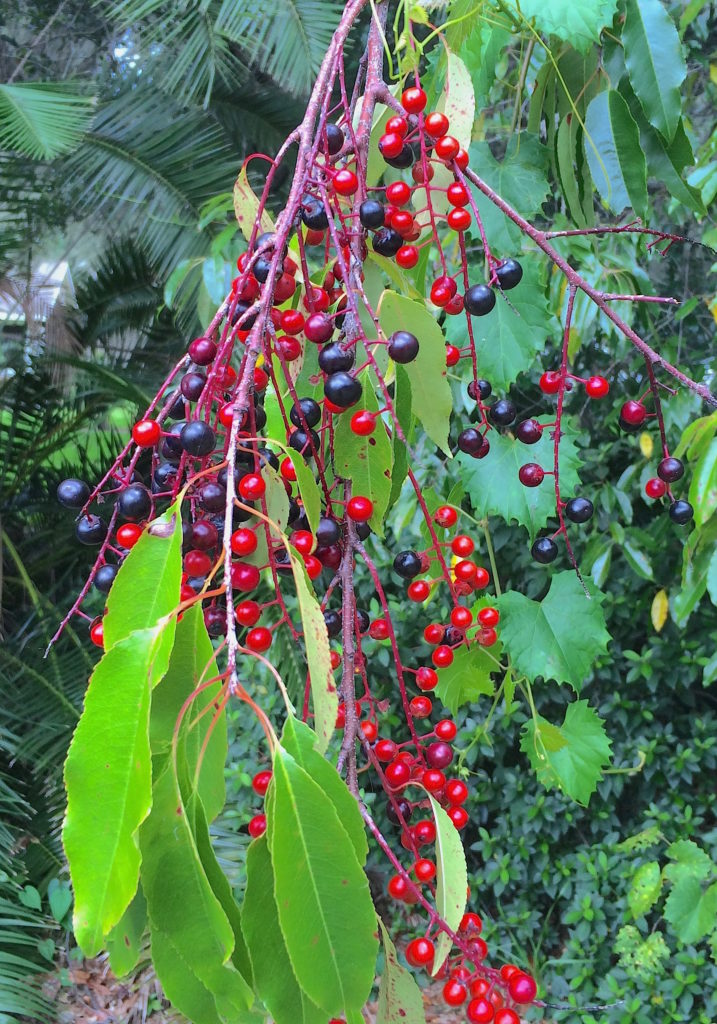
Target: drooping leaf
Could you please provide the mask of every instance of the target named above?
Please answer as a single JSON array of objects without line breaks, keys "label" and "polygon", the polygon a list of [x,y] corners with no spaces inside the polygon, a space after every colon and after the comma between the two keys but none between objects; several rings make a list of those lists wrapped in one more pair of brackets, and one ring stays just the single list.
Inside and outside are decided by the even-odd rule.
[{"label": "drooping leaf", "polygon": [[[249,241],[257,219],[259,210],[259,200],[249,184],[247,176],[246,167],[242,166],[233,189],[233,199],[236,218],[244,238]],[[272,219],[267,211],[263,210],[261,216],[260,223],[257,229],[257,235],[266,232],[272,232],[274,227]]]},{"label": "drooping leaf", "polygon": [[298,598],[311,686],[311,691],[316,732],[320,753],[325,751],[334,730],[338,705],[338,696],[330,662],[330,652],[326,624],[302,561],[292,549],[290,554],[292,570]]},{"label": "drooping leaf", "polygon": [[425,1011],[421,991],[411,973],[399,963],[397,952],[388,932],[381,919],[378,918],[384,948],[385,962],[379,988],[376,1016],[376,1024],[425,1024]]},{"label": "drooping leaf", "polygon": [[147,902],[153,961],[164,990],[173,1005],[197,1024],[214,1024],[225,1019],[238,1019],[251,1006],[253,995],[248,984],[230,961],[235,942],[232,927],[206,876],[199,857],[176,777],[171,762],[153,786],[152,812],[140,830],[142,857],[142,886]]},{"label": "drooping leaf", "polygon": [[[351,419],[348,414],[338,418],[334,436],[334,465],[336,474],[352,482],[353,493],[367,497],[373,502],[374,512],[368,524],[379,536],[383,536],[383,524],[391,492],[393,452],[386,427],[381,417],[377,415],[375,430],[371,435],[363,437],[354,433],[350,427]],[[370,373],[361,374],[363,389],[361,400],[352,408],[352,413],[364,409],[377,414],[379,408]]]},{"label": "drooping leaf", "polygon": [[611,742],[606,735],[603,722],[587,701],[581,700],[570,704],[566,710],[565,719],[560,727],[553,726],[540,716],[537,724],[532,720],[525,725],[521,739],[521,748],[528,757],[541,782],[548,788],[557,787],[579,803],[587,805],[590,797],[602,775],[603,768],[611,761]]},{"label": "drooping leaf", "polygon": [[89,125],[96,100],[92,97],[83,95],[70,83],[34,82],[0,83],[0,146],[5,150],[16,151],[37,160],[50,160],[75,148]]},{"label": "drooping leaf", "polygon": [[[436,908],[441,917],[453,931],[457,930],[465,910],[468,884],[465,855],[459,833],[446,812],[429,793],[436,829],[435,859],[437,871],[436,894]],[[436,974],[449,954],[452,947],[452,941],[442,930],[436,937],[432,974]]]},{"label": "drooping leaf", "polygon": [[514,591],[502,595],[496,602],[501,614],[501,641],[517,669],[531,680],[541,677],[567,683],[578,693],[584,681],[594,668],[597,656],[605,651],[610,638],[601,606],[602,594],[590,583],[585,581],[591,596],[586,596],[574,572],[568,570],[553,575],[548,593],[541,601],[534,601]]},{"label": "drooping leaf", "polygon": [[533,23],[539,32],[545,35],[553,35],[583,52],[599,40],[601,31],[605,26],[610,26],[617,8],[617,0],[590,0],[577,4],[567,0],[552,0],[548,3],[535,0],[508,0],[507,6],[519,13],[519,17]]},{"label": "drooping leaf", "polygon": [[144,895],[140,886],[125,912],[106,938],[105,942],[109,955],[112,971],[118,977],[122,977],[130,973],[136,966],[141,954],[142,940],[147,924],[147,913]]},{"label": "drooping leaf", "polygon": [[702,526],[710,519],[717,508],[717,439],[713,439],[709,446],[703,453],[696,463],[689,489],[689,500],[695,511],[695,522],[698,527]]},{"label": "drooping leaf", "polygon": [[664,5],[658,0],[627,0],[622,35],[626,64],[631,84],[650,122],[669,143],[674,137],[681,114],[680,88],[686,76],[686,66],[677,29]]},{"label": "drooping leaf", "polygon": [[[535,445],[527,446],[510,435],[491,431],[489,437],[490,451],[487,457],[477,460],[465,455],[457,456],[463,468],[466,491],[476,516],[482,518],[495,514],[499,515],[508,523],[517,522],[526,527],[532,540],[550,517],[555,515],[555,495],[552,477],[546,477],[539,487],[527,488],[520,483],[518,472],[525,463],[534,462],[546,469],[553,468],[553,441],[547,428]],[[560,442],[560,481],[562,495],[572,495],[579,484],[578,471],[582,463],[576,443],[576,435],[569,421],[564,418],[562,428],[564,432]],[[551,421],[546,417],[538,417],[538,422],[545,423]]]},{"label": "drooping leaf", "polygon": [[256,991],[277,1024],[325,1024],[326,1013],[318,1008],[299,987],[286,947],[280,926],[274,893],[274,874],[265,834],[251,843],[247,851],[246,870],[247,881],[242,911],[242,924],[250,956]]},{"label": "drooping leaf", "polygon": [[346,1009],[360,1009],[368,996],[373,982],[377,943],[375,914],[366,878],[356,857],[352,841],[339,819],[332,801],[284,748],[277,746],[274,757],[273,804],[268,822],[269,842],[275,879],[275,893],[281,927],[295,974],[303,991],[329,1014],[336,1015]]},{"label": "drooping leaf", "polygon": [[647,203],[646,168],[645,158],[640,145],[639,129],[622,95],[616,90],[607,90],[594,97],[586,111],[584,146],[589,167],[596,187],[603,199],[615,213],[621,213],[625,207],[632,207],[641,217],[645,215]]},{"label": "drooping leaf", "polygon": [[[413,425],[413,418],[411,408],[411,397],[410,382],[404,367],[396,364],[395,371],[394,394],[393,400],[395,412],[405,438],[410,441]],[[393,462],[391,486],[387,511],[391,509],[398,499],[408,472],[408,453],[406,445],[399,437],[397,431],[393,428],[391,441]]]},{"label": "drooping leaf", "polygon": [[173,620],[163,629],[159,627],[134,632],[107,651],[96,667],[87,690],[84,711],[72,740],[65,765],[67,809],[62,835],[75,893],[74,934],[86,955],[95,955],[102,947],[103,936],[119,921],[136,892],[140,862],[136,833],[151,806],[151,767],[149,737],[150,692],[167,670],[174,634]]},{"label": "drooping leaf", "polygon": [[448,438],[449,421],[452,408],[452,397],[446,370],[445,340],[438,324],[425,305],[387,289],[381,296],[378,312],[382,331],[388,337],[396,331],[405,330],[415,335],[419,342],[419,350],[416,359],[403,366],[410,381],[413,412],[425,431],[438,447],[449,455]]},{"label": "drooping leaf", "polygon": [[658,898],[661,890],[661,875],[659,865],[655,860],[642,865],[633,877],[628,894],[628,905],[634,918],[642,917],[654,904]]},{"label": "drooping leaf", "polygon": [[181,578],[181,555],[182,533],[179,502],[175,502],[163,515],[152,521],[126,557],[114,582],[107,600],[107,611],[103,620],[105,649],[108,649],[135,630],[142,630],[152,626],[178,606]]},{"label": "drooping leaf", "polygon": [[364,824],[355,799],[334,767],[316,749],[317,736],[305,723],[295,717],[287,717],[281,739],[282,744],[295,760],[299,766],[305,770],[331,800],[335,807],[340,820],[351,840],[358,860],[363,866],[369,853]]},{"label": "drooping leaf", "polygon": [[452,715],[456,715],[458,710],[462,705],[475,702],[483,695],[492,695],[494,688],[490,673],[499,669],[494,658],[500,658],[496,651],[497,643],[491,649],[489,654],[484,648],[474,645],[470,647],[460,646],[454,653],[454,659],[451,665],[438,671],[438,683],[435,689],[436,694]]},{"label": "drooping leaf", "polygon": [[704,892],[699,880],[692,876],[684,875],[675,882],[665,903],[664,917],[673,927],[675,934],[681,942],[690,944],[700,941],[713,929],[717,912],[717,883],[714,883]]}]

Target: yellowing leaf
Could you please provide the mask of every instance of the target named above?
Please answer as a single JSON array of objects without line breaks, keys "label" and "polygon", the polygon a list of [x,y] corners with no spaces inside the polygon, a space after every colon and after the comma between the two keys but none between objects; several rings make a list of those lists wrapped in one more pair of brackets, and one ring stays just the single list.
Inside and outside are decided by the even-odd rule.
[{"label": "yellowing leaf", "polygon": [[647,432],[640,433],[639,442],[640,450],[643,456],[647,459],[651,458],[654,448],[654,443],[651,435]]},{"label": "yellowing leaf", "polygon": [[[233,199],[236,218],[243,235],[248,241],[251,236],[253,227],[256,221],[259,205],[259,201],[249,184],[245,167],[242,167],[234,186],[233,193]],[[272,220],[268,213],[264,210],[261,215],[259,233],[273,231],[274,225]]]},{"label": "yellowing leaf", "polygon": [[651,609],[651,620],[655,631],[659,633],[664,626],[668,616],[669,608],[669,603],[667,594],[664,589],[660,589],[655,595],[652,602]]}]

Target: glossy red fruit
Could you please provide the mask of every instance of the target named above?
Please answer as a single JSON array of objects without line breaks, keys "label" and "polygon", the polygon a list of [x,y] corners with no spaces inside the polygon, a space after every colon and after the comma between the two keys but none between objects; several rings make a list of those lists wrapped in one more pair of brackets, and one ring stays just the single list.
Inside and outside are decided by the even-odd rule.
[{"label": "glossy red fruit", "polygon": [[433,961],[435,951],[433,942],[424,936],[413,940],[409,943],[406,949],[406,958],[409,964],[416,967],[425,966]]},{"label": "glossy red fruit", "polygon": [[395,900],[403,901],[411,888],[408,882],[401,875],[393,875],[389,881],[387,887],[389,895]]},{"label": "glossy red fruit", "polygon": [[352,171],[348,169],[342,169],[335,174],[332,182],[335,191],[342,196],[349,196],[354,194],[358,188],[358,179],[356,174]]},{"label": "glossy red fruit", "polygon": [[451,612],[451,624],[458,629],[465,630],[473,622],[473,615],[471,610],[463,606],[455,606]]},{"label": "glossy red fruit", "polygon": [[444,505],[439,507],[434,514],[433,519],[436,524],[444,528],[449,528],[456,524],[457,518],[457,511],[453,507]]},{"label": "glossy red fruit", "polygon": [[240,495],[245,501],[250,502],[258,500],[263,497],[266,491],[266,485],[264,480],[259,474],[247,474],[239,481],[239,491]]},{"label": "glossy red fruit", "polygon": [[544,479],[545,473],[541,466],[535,463],[529,463],[520,467],[518,475],[521,483],[527,487],[535,487],[540,485]]},{"label": "glossy red fruit", "polygon": [[644,405],[638,401],[629,400],[622,405],[620,416],[625,422],[633,426],[637,426],[643,423],[647,416],[647,411]]},{"label": "glossy red fruit", "polygon": [[409,584],[407,591],[407,595],[410,600],[419,603],[424,601],[430,596],[430,584],[423,580],[415,580]]},{"label": "glossy red fruit", "polygon": [[396,756],[398,749],[397,744],[392,740],[386,738],[377,741],[374,751],[379,761],[386,762],[392,761]]},{"label": "glossy red fruit", "polygon": [[375,620],[370,624],[368,632],[371,638],[377,640],[386,640],[390,635],[388,620],[381,618]]},{"label": "glossy red fruit", "polygon": [[446,780],[443,772],[435,768],[428,768],[423,774],[422,783],[425,789],[432,793],[436,793],[443,789]]},{"label": "glossy red fruit", "polygon": [[285,457],[280,464],[280,472],[283,479],[290,483],[296,481],[297,477],[294,465],[290,458]]},{"label": "glossy red fruit", "polygon": [[386,122],[386,132],[394,132],[398,134],[403,138],[407,134],[408,128],[408,122],[403,116],[394,115]]},{"label": "glossy red fruit", "polygon": [[324,567],[322,562],[318,558],[310,554],[304,556],[304,564],[307,574],[311,580],[317,579],[320,575]]},{"label": "glossy red fruit", "polygon": [[472,999],[468,1005],[466,1012],[467,1019],[474,1024],[489,1024],[493,1019],[495,1011],[491,1002],[484,996],[480,996]]},{"label": "glossy red fruit", "polygon": [[468,824],[469,817],[464,807],[455,805],[447,809],[448,816],[457,830],[463,829]]},{"label": "glossy red fruit", "polygon": [[401,247],[396,254],[395,258],[398,265],[405,269],[410,269],[416,266],[418,262],[420,253],[417,247],[413,245],[407,245]]},{"label": "glossy red fruit", "polygon": [[647,496],[653,499],[661,498],[667,492],[667,486],[665,482],[659,478],[655,477],[648,480],[645,486],[645,492]]},{"label": "glossy red fruit", "polygon": [[478,590],[485,588],[490,581],[490,575],[487,570],[482,567],[477,567],[473,583],[475,589]]},{"label": "glossy red fruit", "polygon": [[478,568],[473,562],[463,559],[453,565],[453,572],[456,579],[469,582],[475,578]]},{"label": "glossy red fruit", "polygon": [[379,151],[384,158],[390,160],[400,155],[403,150],[404,145],[402,136],[397,133],[391,132],[386,132],[380,138],[378,144]]},{"label": "glossy red fruit", "polygon": [[248,648],[253,651],[261,654],[270,648],[272,641],[272,636],[270,631],[265,627],[255,627],[248,632],[245,643]]},{"label": "glossy red fruit", "polygon": [[188,348],[188,354],[191,360],[198,365],[208,365],[215,359],[217,352],[217,344],[209,339],[200,337],[191,342]]},{"label": "glossy red fruit", "polygon": [[428,643],[433,645],[438,644],[442,641],[445,632],[445,628],[443,625],[436,623],[431,623],[425,627],[423,633],[424,640]]},{"label": "glossy red fruit", "polygon": [[452,230],[460,232],[467,230],[470,226],[472,221],[471,213],[467,209],[456,207],[449,212],[446,218],[447,224]]},{"label": "glossy red fruit", "polygon": [[537,986],[535,980],[529,975],[520,971],[511,976],[508,982],[508,991],[513,1001],[519,1004],[527,1004],[532,1003],[537,994]]},{"label": "glossy red fruit", "polygon": [[520,1024],[520,1019],[517,1013],[512,1008],[501,1008],[496,1011],[494,1019],[494,1024]]},{"label": "glossy red fruit", "polygon": [[453,779],[446,782],[445,795],[452,804],[457,805],[464,803],[469,794],[468,786],[461,780]]},{"label": "glossy red fruit", "polygon": [[416,696],[410,700],[409,707],[412,715],[418,719],[423,719],[429,717],[432,711],[432,702],[429,697],[421,696]]},{"label": "glossy red fruit", "polygon": [[453,759],[453,751],[451,747],[448,743],[439,740],[429,744],[426,750],[426,759],[431,767],[442,769],[450,765]]},{"label": "glossy red fruit", "polygon": [[438,112],[432,112],[425,117],[424,124],[424,128],[427,134],[432,138],[436,139],[446,134],[449,127],[449,119],[444,113]]},{"label": "glossy red fruit", "polygon": [[482,627],[476,634],[475,638],[479,645],[483,647],[489,647],[494,645],[497,640],[497,634],[494,628]]},{"label": "glossy red fruit", "polygon": [[420,690],[424,692],[434,690],[438,682],[438,677],[436,672],[431,667],[421,666],[416,673],[416,684]]},{"label": "glossy red fruit", "polygon": [[460,149],[460,144],[453,136],[445,135],[438,139],[434,146],[434,154],[441,160],[447,162],[454,160],[458,154]]},{"label": "glossy red fruit", "polygon": [[375,722],[371,721],[365,721],[360,724],[360,728],[365,738],[369,743],[373,743],[377,738],[378,732],[378,728]]},{"label": "glossy red fruit", "polygon": [[256,566],[243,562],[233,562],[231,569],[231,579],[232,587],[236,590],[245,593],[251,592],[259,585],[260,579],[260,571]]},{"label": "glossy red fruit", "polygon": [[437,722],[434,730],[437,737],[443,741],[450,742],[454,739],[457,733],[457,728],[454,722],[449,719],[444,719]]},{"label": "glossy red fruit", "polygon": [[359,436],[368,436],[375,432],[376,426],[377,415],[367,410],[360,410],[351,417],[350,422],[350,428],[353,433]]},{"label": "glossy red fruit", "polygon": [[433,861],[426,858],[421,858],[415,862],[413,869],[415,875],[418,880],[425,883],[433,879],[436,875],[436,866]]},{"label": "glossy red fruit", "polygon": [[460,359],[460,351],[457,347],[447,343],[446,348],[446,364],[448,368],[456,365]]},{"label": "glossy red fruit", "polygon": [[406,112],[410,114],[418,114],[424,110],[427,102],[427,96],[423,89],[419,87],[410,87],[403,91],[401,98],[401,104]]},{"label": "glossy red fruit", "polygon": [[387,186],[386,193],[386,197],[389,202],[397,207],[405,206],[409,201],[412,193],[411,187],[405,181],[398,181]]},{"label": "glossy red fruit", "polygon": [[249,833],[252,838],[257,838],[266,832],[267,823],[265,814],[258,814],[251,819],[248,824],[248,829]]},{"label": "glossy red fruit", "polygon": [[210,571],[212,567],[212,560],[204,551],[196,550],[190,550],[184,555],[183,566],[189,577],[202,577],[207,575]]},{"label": "glossy red fruit", "polygon": [[559,372],[555,371],[546,371],[541,376],[539,382],[539,386],[542,392],[546,394],[554,394],[558,392],[560,388],[561,376]]},{"label": "glossy red fruit", "polygon": [[469,153],[461,146],[455,158],[455,162],[461,171],[465,171],[469,163]]},{"label": "glossy red fruit", "polygon": [[161,428],[159,423],[150,419],[145,419],[137,422],[132,429],[132,437],[134,442],[140,447],[154,447],[159,441],[161,437]]},{"label": "glossy red fruit", "polygon": [[504,981],[508,981],[514,974],[520,973],[520,969],[515,965],[509,963],[501,966],[500,971],[500,976]]},{"label": "glossy red fruit", "polygon": [[235,608],[235,617],[238,623],[246,627],[250,627],[256,624],[261,614],[261,608],[257,602],[250,600],[246,600],[237,604]]},{"label": "glossy red fruit", "polygon": [[143,529],[140,525],[133,523],[125,523],[117,529],[116,536],[117,541],[120,546],[126,549],[132,548],[139,540],[143,533]]},{"label": "glossy red fruit", "polygon": [[459,925],[459,930],[465,933],[469,933],[477,935],[482,931],[482,920],[478,914],[471,912],[464,914]]},{"label": "glossy red fruit", "polygon": [[392,788],[398,788],[409,782],[411,775],[410,768],[403,761],[395,760],[388,764],[385,770],[385,779]]},{"label": "glossy red fruit", "polygon": [[305,321],[303,314],[297,309],[284,310],[281,314],[281,328],[287,335],[297,335],[303,330]]},{"label": "glossy red fruit", "polygon": [[266,793],[272,778],[272,770],[262,770],[255,775],[252,780],[252,787],[257,795],[264,796]]},{"label": "glossy red fruit", "polygon": [[459,981],[451,978],[444,986],[442,990],[443,1000],[450,1006],[459,1006],[463,1004],[467,997],[466,987]]},{"label": "glossy red fruit", "polygon": [[347,514],[350,519],[355,522],[367,522],[373,514],[373,504],[370,499],[362,496],[354,496],[349,501],[346,508]]},{"label": "glossy red fruit", "polygon": [[600,399],[605,397],[609,392],[609,383],[603,376],[592,376],[586,381],[585,388],[586,392],[591,399]]},{"label": "glossy red fruit", "polygon": [[255,390],[260,392],[265,390],[267,388],[269,381],[268,373],[261,367],[255,367],[253,375]]},{"label": "glossy red fruit", "polygon": [[431,659],[436,668],[444,668],[449,666],[453,663],[454,657],[452,649],[446,645],[441,645],[436,648],[431,655]]},{"label": "glossy red fruit", "polygon": [[247,528],[240,528],[233,533],[230,540],[230,546],[233,553],[241,556],[245,556],[253,553],[256,549],[258,544],[258,540],[255,532]]},{"label": "glossy red fruit", "polygon": [[300,554],[304,555],[308,555],[312,553],[316,545],[316,540],[314,536],[310,531],[304,530],[297,530],[292,533],[289,538],[291,543]]},{"label": "glossy red fruit", "polygon": [[480,624],[486,627],[495,627],[498,623],[500,619],[500,613],[496,608],[489,606],[480,610],[478,614],[478,620]]},{"label": "glossy red fruit", "polygon": [[453,182],[448,186],[447,193],[448,202],[455,207],[464,207],[469,203],[470,195],[466,187],[461,182]]},{"label": "glossy red fruit", "polygon": [[476,547],[472,539],[466,535],[457,535],[451,543],[451,549],[454,554],[462,558],[470,557]]},{"label": "glossy red fruit", "polygon": [[91,624],[89,632],[91,642],[100,649],[102,649],[104,645],[104,640],[103,623],[102,618],[97,618]]}]

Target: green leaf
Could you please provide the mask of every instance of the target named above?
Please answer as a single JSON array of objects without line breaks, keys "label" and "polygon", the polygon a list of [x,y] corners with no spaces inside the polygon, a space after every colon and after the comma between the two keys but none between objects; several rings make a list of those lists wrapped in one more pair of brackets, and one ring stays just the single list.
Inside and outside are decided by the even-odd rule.
[{"label": "green leaf", "polygon": [[252,990],[230,961],[235,941],[231,924],[212,890],[200,861],[176,777],[170,763],[154,785],[152,811],[140,831],[143,864],[142,885],[147,902],[153,962],[165,993],[175,1007],[197,1024],[212,1024],[223,1019],[237,1019],[253,1002]]},{"label": "green leaf", "polygon": [[321,513],[321,495],[312,470],[307,462],[297,453],[293,453],[291,460],[295,470],[297,486],[311,531],[315,533]]},{"label": "green leaf", "polygon": [[611,753],[610,749],[611,743],[605,732],[603,722],[585,700],[572,702],[567,708],[563,725],[558,728],[559,736],[555,735],[556,727],[552,726],[539,716],[537,722],[532,720],[525,724],[521,739],[521,748],[528,757],[542,784],[548,788],[557,787],[579,803],[587,805],[602,775],[602,770],[610,761]]},{"label": "green leaf", "polygon": [[300,988],[295,976],[280,927],[274,892],[274,874],[265,834],[248,846],[246,864],[246,888],[242,911],[242,924],[250,956],[256,992],[263,1001],[276,1024],[326,1024],[326,1013],[318,1008]]},{"label": "green leaf", "polygon": [[[435,850],[435,857],[437,872],[436,895],[436,909],[441,917],[452,930],[456,932],[465,911],[468,883],[465,855],[459,833],[446,812],[429,793],[429,798],[433,813],[437,832]],[[435,952],[432,970],[432,975],[436,974],[444,962],[452,947],[452,940],[441,930],[435,939]]]},{"label": "green leaf", "polygon": [[646,163],[640,144],[639,130],[622,95],[616,90],[607,90],[594,97],[586,111],[584,146],[589,167],[596,187],[603,199],[615,213],[621,213],[625,207],[631,207],[641,216],[645,215],[647,204]]},{"label": "green leaf", "polygon": [[661,875],[659,865],[655,860],[642,865],[633,877],[627,897],[630,910],[634,918],[638,918],[644,915],[655,903],[661,893]]},{"label": "green leaf", "polygon": [[334,730],[338,708],[338,696],[330,662],[330,653],[327,629],[323,614],[313,591],[302,561],[291,548],[290,558],[298,599],[308,666],[316,732],[321,754],[326,750]]},{"label": "green leaf", "polygon": [[[177,625],[174,645],[166,674],[153,695],[150,719],[150,741],[157,774],[170,754],[177,718],[184,703],[199,685],[218,675],[210,638],[205,627],[201,606],[197,604],[185,611]],[[224,770],[227,752],[227,734],[226,715],[223,711],[214,722],[214,711],[202,712],[218,698],[222,684],[218,682],[200,692],[186,709],[178,745],[189,779],[193,781],[206,742],[196,787],[209,822],[213,821],[224,806],[225,800]],[[211,726],[211,736],[206,739]]]},{"label": "green leaf", "polygon": [[356,855],[361,865],[365,864],[368,853],[368,844],[362,818],[356,800],[335,768],[316,749],[317,737],[313,730],[298,718],[288,717],[283,730],[281,740],[283,746],[295,760],[332,801],[341,822],[353,844]]},{"label": "green leaf", "polygon": [[120,978],[129,974],[136,966],[142,953],[142,940],[147,922],[147,914],[146,903],[143,892],[140,887],[125,912],[106,938],[106,944],[113,973]]},{"label": "green leaf", "polygon": [[715,438],[701,456],[695,466],[689,490],[689,500],[695,510],[695,522],[698,527],[702,526],[710,519],[717,508],[717,438]]},{"label": "green leaf", "polygon": [[707,571],[707,589],[713,604],[717,607],[717,549],[715,549],[710,560]]},{"label": "green leaf", "polygon": [[680,88],[686,76],[686,66],[677,29],[661,0],[627,0],[622,36],[629,79],[650,123],[670,142],[674,137],[681,114]]},{"label": "green leaf", "polygon": [[635,573],[645,579],[650,580],[654,580],[654,574],[649,560],[646,554],[626,540],[620,548],[630,566]]},{"label": "green leaf", "polygon": [[[374,506],[374,511],[368,525],[380,536],[384,536],[383,524],[391,493],[393,452],[385,423],[381,417],[377,415],[375,430],[370,436],[362,437],[353,432],[350,425],[351,416],[339,416],[334,435],[334,467],[336,475],[352,482],[353,493],[370,498]],[[364,409],[377,414],[379,408],[370,373],[367,371],[361,375],[363,390],[361,399],[352,410],[357,412]]]},{"label": "green leaf", "polygon": [[682,943],[694,943],[699,941],[712,931],[717,913],[717,883],[712,884],[704,893],[699,880],[689,875],[682,875],[674,885],[665,903],[664,917],[673,927],[676,936]]},{"label": "green leaf", "polygon": [[568,570],[553,575],[549,591],[542,601],[534,601],[514,591],[505,594],[495,601],[501,613],[501,640],[518,671],[532,680],[541,677],[567,683],[578,693],[584,681],[594,669],[597,656],[605,650],[610,639],[601,606],[603,595],[587,581],[590,599],[585,594],[574,572]]},{"label": "green leaf", "polygon": [[[252,232],[257,219],[259,207],[259,201],[248,182],[246,167],[242,166],[233,188],[233,199],[235,215],[241,231],[247,241],[251,238]],[[263,209],[257,234],[274,231],[274,226],[272,219],[266,210]]]},{"label": "green leaf", "polygon": [[70,868],[75,898],[74,931],[78,943],[88,957],[96,954],[102,947],[103,937],[119,920],[136,892],[140,861],[136,832],[149,812],[151,803],[151,767],[149,737],[150,692],[167,670],[174,634],[174,620],[163,629],[157,627],[132,633],[109,649],[95,668],[88,687],[83,714],[72,740],[65,765],[67,809],[63,830],[63,841]]},{"label": "green leaf", "polygon": [[[539,487],[527,488],[520,483],[518,474],[521,466],[532,461],[547,469],[553,466],[553,442],[550,436],[551,431],[546,428],[539,442],[528,447],[509,434],[490,431],[490,452],[486,458],[479,460],[460,454],[457,459],[461,465],[465,489],[477,518],[485,518],[490,515],[499,515],[508,523],[517,522],[526,527],[532,540],[555,512],[555,494],[552,477],[547,477]],[[564,419],[560,444],[560,474],[561,490],[564,495],[572,494],[579,485],[578,469],[582,464],[575,441],[577,435],[569,422]],[[545,423],[552,422],[549,417],[539,417],[538,422]]]},{"label": "green leaf", "polygon": [[474,645],[467,648],[464,644],[454,651],[454,659],[451,665],[438,671],[438,683],[435,689],[436,694],[452,715],[456,715],[458,710],[462,705],[476,702],[481,695],[493,695],[494,688],[490,673],[499,669],[493,657],[500,657],[495,652],[496,643],[489,654],[484,648]]},{"label": "green leaf", "polygon": [[388,932],[381,919],[378,918],[384,949],[385,964],[379,987],[376,1024],[425,1024],[425,1012],[421,990],[410,972],[399,963],[397,952]]},{"label": "green leaf", "polygon": [[617,0],[585,0],[579,4],[569,0],[551,0],[547,3],[540,0],[507,0],[506,6],[515,11],[521,22],[531,22],[541,34],[554,36],[568,43],[580,52],[584,52],[593,44],[599,40],[601,31],[605,26],[610,26],[617,8]]},{"label": "green leaf", "polygon": [[47,894],[51,913],[56,922],[61,923],[72,906],[72,893],[70,887],[67,882],[60,882],[58,878],[54,878],[49,882]]},{"label": "green leaf", "polygon": [[711,857],[699,846],[691,840],[680,840],[670,844],[666,855],[676,862],[665,866],[664,871],[665,876],[672,881],[676,881],[681,877],[688,875],[702,881],[708,878],[717,868]]},{"label": "green leaf", "polygon": [[[522,374],[534,366],[536,357],[542,350],[549,335],[559,330],[559,325],[549,312],[541,278],[542,268],[538,260],[525,261],[523,278],[518,288],[510,293],[510,305],[503,297],[498,296],[496,306],[489,315],[473,319],[478,365],[496,389],[505,390]],[[459,317],[449,317],[447,330],[448,340],[462,347],[466,344],[465,324]],[[494,461],[492,449],[490,458],[484,461]],[[493,447],[493,435],[489,439]]]},{"label": "green leaf", "polygon": [[180,503],[176,502],[160,517],[152,521],[126,557],[114,582],[107,600],[107,611],[103,620],[105,649],[107,650],[134,631],[148,629],[178,606],[182,571],[181,558],[182,530],[181,526]]},{"label": "green leaf", "polygon": [[410,331],[419,339],[419,350],[416,359],[403,366],[410,381],[413,412],[432,441],[446,453],[450,455],[448,440],[449,422],[452,409],[452,396],[447,377],[445,346],[445,340],[440,327],[425,305],[392,291],[385,290],[380,298],[378,310],[381,328],[386,338],[398,330]]},{"label": "green leaf", "polygon": [[476,19],[469,35],[461,47],[460,55],[471,73],[475,96],[478,102],[486,100],[496,78],[496,67],[504,49],[510,41],[511,35],[509,29],[497,24],[491,24],[488,20]]},{"label": "green leaf", "polygon": [[13,84],[0,84],[0,147],[39,160],[50,160],[75,148],[88,127],[96,101],[94,97],[82,96],[71,83],[45,82],[22,82]]},{"label": "green leaf", "polygon": [[[406,439],[410,440],[413,427],[413,419],[411,407],[411,395],[410,382],[404,367],[399,364],[395,364],[395,375],[393,403],[397,418]],[[399,439],[397,431],[393,429],[391,439],[393,464],[391,486],[387,511],[391,509],[399,498],[408,470],[408,451],[405,443]]]},{"label": "green leaf", "polygon": [[575,166],[578,158],[577,143],[577,134],[580,127],[577,118],[567,116],[561,121],[556,138],[556,152],[559,175],[562,189],[571,217],[578,227],[586,227],[587,223],[581,202]]},{"label": "green leaf", "polygon": [[275,878],[275,893],[281,927],[299,984],[309,997],[331,1015],[337,1015],[345,1008],[360,1009],[368,998],[373,982],[377,945],[375,914],[366,878],[356,857],[352,841],[340,821],[332,801],[285,749],[278,745],[275,752],[272,788],[274,792],[272,812],[269,818],[269,841]]}]

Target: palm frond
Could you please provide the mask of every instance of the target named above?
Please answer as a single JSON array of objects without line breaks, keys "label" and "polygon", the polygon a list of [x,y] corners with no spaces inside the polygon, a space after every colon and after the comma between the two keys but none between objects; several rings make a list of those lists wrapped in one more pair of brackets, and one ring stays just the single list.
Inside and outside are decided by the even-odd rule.
[{"label": "palm frond", "polygon": [[75,148],[90,122],[95,102],[94,98],[78,94],[77,89],[69,84],[30,82],[11,84],[0,84],[0,146],[11,151],[17,151],[35,159],[50,160]]}]

